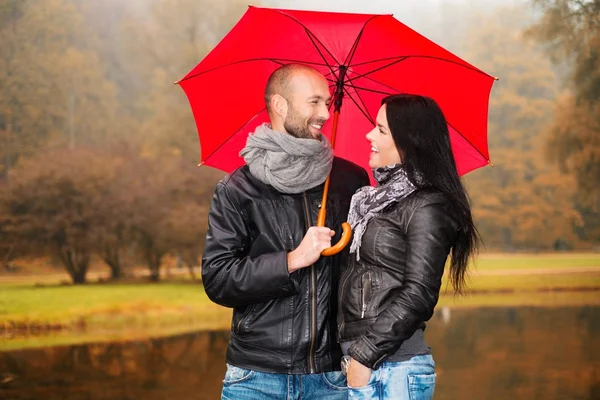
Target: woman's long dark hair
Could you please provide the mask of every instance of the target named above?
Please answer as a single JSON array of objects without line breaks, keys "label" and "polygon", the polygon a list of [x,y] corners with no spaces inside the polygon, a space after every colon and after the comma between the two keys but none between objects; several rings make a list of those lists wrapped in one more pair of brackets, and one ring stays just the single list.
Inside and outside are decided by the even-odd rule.
[{"label": "woman's long dark hair", "polygon": [[[401,155],[409,180],[418,187],[432,187],[443,193],[449,198],[455,209],[459,224],[458,237],[452,249],[450,269],[450,280],[456,293],[462,293],[465,286],[465,280],[469,259],[476,254],[480,238],[473,221],[469,200],[456,169],[456,165],[452,152],[448,128],[443,112],[433,99],[418,95],[400,94],[386,97],[381,103],[386,105],[387,120],[396,146]],[[414,178],[417,172],[421,179]]]}]

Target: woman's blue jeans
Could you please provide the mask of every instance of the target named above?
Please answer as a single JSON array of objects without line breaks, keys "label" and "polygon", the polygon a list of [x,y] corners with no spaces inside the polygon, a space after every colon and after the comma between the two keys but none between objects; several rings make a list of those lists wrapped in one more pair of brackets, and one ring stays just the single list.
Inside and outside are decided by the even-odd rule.
[{"label": "woman's blue jeans", "polygon": [[423,356],[416,356],[407,361],[397,362],[384,362],[378,369],[373,371],[370,380],[366,386],[357,388],[349,387],[348,396],[348,400],[364,400],[368,399],[387,400],[395,399],[402,400],[431,400],[433,397],[436,379],[436,375],[434,370],[435,364],[431,355],[425,355]]}]

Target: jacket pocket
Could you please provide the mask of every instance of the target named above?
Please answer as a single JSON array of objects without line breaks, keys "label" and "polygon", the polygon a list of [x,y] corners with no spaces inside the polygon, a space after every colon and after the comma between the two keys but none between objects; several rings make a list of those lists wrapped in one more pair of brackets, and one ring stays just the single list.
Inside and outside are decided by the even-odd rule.
[{"label": "jacket pocket", "polygon": [[242,333],[247,331],[248,329],[246,325],[246,323],[248,319],[252,313],[255,307],[255,304],[251,305],[246,307],[246,308],[239,319],[236,323],[234,327],[234,331],[237,333]]}]

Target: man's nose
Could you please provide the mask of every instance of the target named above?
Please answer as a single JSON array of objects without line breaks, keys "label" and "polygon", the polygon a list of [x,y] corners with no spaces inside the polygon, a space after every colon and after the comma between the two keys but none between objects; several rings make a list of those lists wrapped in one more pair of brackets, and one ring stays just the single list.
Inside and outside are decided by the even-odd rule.
[{"label": "man's nose", "polygon": [[330,116],[329,110],[326,104],[323,104],[320,108],[319,112],[318,117],[327,120],[331,117]]}]

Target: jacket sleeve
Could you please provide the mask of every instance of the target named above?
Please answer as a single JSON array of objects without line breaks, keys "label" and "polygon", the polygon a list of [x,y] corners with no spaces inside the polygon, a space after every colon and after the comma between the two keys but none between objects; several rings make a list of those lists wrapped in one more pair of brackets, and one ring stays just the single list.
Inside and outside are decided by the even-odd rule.
[{"label": "jacket sleeve", "polygon": [[243,306],[255,303],[264,302],[274,298],[289,296],[299,293],[299,284],[294,278],[295,273],[289,275],[287,261],[287,251],[282,251],[252,256],[248,255],[250,243],[250,239],[246,222],[244,216],[224,182],[218,182],[208,215],[208,228],[205,247],[202,259],[202,277],[205,290],[209,298],[214,302],[223,306],[232,307]]},{"label": "jacket sleeve", "polygon": [[445,263],[451,248],[456,238],[457,225],[442,202],[424,201],[415,209],[406,229],[407,254],[403,285],[393,293],[394,299],[362,336],[350,347],[349,354],[360,363],[376,370],[384,360],[398,350],[403,342],[412,336],[422,323],[430,319],[438,300]]}]

